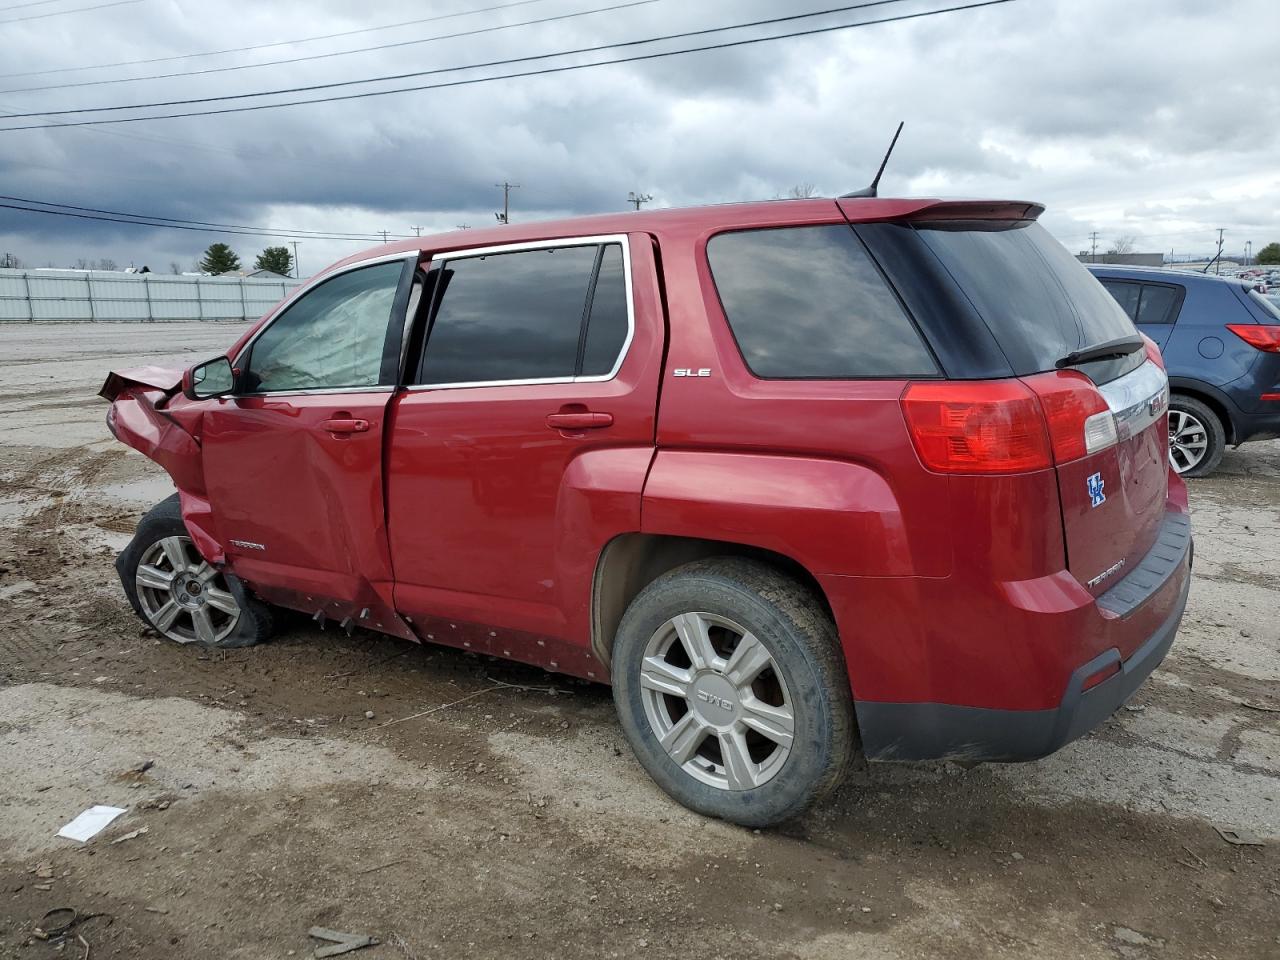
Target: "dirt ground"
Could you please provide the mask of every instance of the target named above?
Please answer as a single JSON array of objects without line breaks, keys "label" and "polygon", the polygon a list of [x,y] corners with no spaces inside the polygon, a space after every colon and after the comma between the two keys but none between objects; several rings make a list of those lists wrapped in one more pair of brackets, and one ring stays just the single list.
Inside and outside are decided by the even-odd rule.
[{"label": "dirt ground", "polygon": [[[110,563],[142,512],[171,489],[159,468],[110,439],[95,392],[108,368],[179,358],[191,362],[221,350],[240,330],[229,325],[0,325],[0,958],[132,958],[303,958],[313,953],[312,925],[376,936],[382,944],[350,955],[364,959],[488,957],[911,958],[1280,958],[1280,442],[1228,452],[1218,477],[1191,485],[1198,558],[1188,615],[1171,656],[1126,708],[1093,735],[1034,765],[877,765],[859,770],[835,800],[782,830],[754,832],[703,819],[674,805],[644,777],[615,724],[608,690],[473,655],[360,634],[352,638],[296,620],[270,645],[212,656],[149,636],[129,611]],[[95,802],[129,811],[88,845],[55,838],[58,827]],[[88,917],[61,947],[34,937],[43,915],[62,906]],[[1230,827],[1261,845],[1228,844],[1216,829]]]}]

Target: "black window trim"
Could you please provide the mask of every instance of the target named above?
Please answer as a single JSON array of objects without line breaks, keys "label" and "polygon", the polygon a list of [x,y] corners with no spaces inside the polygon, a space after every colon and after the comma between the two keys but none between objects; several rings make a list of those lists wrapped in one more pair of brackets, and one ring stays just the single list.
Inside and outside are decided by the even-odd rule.
[{"label": "black window trim", "polygon": [[[492,387],[540,385],[559,385],[579,383],[603,383],[615,379],[629,354],[635,335],[636,327],[632,267],[628,234],[607,234],[512,243],[432,253],[432,268],[446,268],[451,261],[505,254],[574,247],[599,247],[590,283],[590,292],[593,296],[604,247],[611,244],[620,245],[622,251],[627,308],[628,332],[611,370],[604,375],[558,377],[439,383],[411,384],[403,388],[409,391],[446,390]],[[430,331],[442,298],[438,292],[434,297],[426,335],[417,357],[410,358],[408,367],[419,372],[430,346]],[[582,352],[588,309],[584,307],[583,327],[580,331],[579,356]],[[589,297],[586,302],[589,306],[593,299]]]},{"label": "black window trim", "polygon": [[[871,381],[916,381],[946,379],[944,369],[932,345],[896,287],[853,224],[846,221],[822,222],[725,228],[707,236],[701,246],[700,256],[710,278],[722,319],[738,351],[743,370],[754,379],[763,382],[848,382]],[[719,290],[710,261],[709,248],[711,241],[718,237],[730,234],[840,226],[848,228],[870,263],[877,272],[920,341],[935,368],[933,374],[862,375],[838,377],[822,376],[766,377],[758,374],[752,369],[731,322]]]},{"label": "black window trim", "polygon": [[[399,260],[404,262],[388,323],[388,330],[384,345],[379,384],[370,386],[355,386],[244,392],[236,391],[231,397],[331,395],[335,394],[393,392],[397,389],[398,367],[408,301],[414,273],[423,251],[416,249],[371,257],[345,265],[339,269],[319,275],[298,288],[279,305],[269,321],[261,326],[243,346],[233,362],[233,366],[243,370],[250,359],[253,347],[257,340],[289,311],[297,301],[329,281],[353,271]],[[388,382],[389,363],[393,371]]]}]

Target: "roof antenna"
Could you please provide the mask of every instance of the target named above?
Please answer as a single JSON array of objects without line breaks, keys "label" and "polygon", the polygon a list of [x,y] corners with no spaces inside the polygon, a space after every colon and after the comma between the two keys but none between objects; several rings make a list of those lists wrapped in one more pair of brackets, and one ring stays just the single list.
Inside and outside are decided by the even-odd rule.
[{"label": "roof antenna", "polygon": [[899,125],[876,175],[870,186],[861,190],[841,195],[840,199],[865,198],[874,198],[878,196],[878,185],[883,174],[905,124],[904,120]]}]

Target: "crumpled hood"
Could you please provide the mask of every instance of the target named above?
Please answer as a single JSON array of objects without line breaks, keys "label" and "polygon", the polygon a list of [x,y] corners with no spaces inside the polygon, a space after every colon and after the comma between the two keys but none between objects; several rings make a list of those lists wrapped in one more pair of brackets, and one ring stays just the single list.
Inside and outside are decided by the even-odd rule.
[{"label": "crumpled hood", "polygon": [[114,401],[126,390],[132,387],[141,387],[163,391],[167,395],[171,395],[180,389],[184,373],[184,369],[150,365],[121,371],[110,371],[99,393],[101,397],[109,401]]}]

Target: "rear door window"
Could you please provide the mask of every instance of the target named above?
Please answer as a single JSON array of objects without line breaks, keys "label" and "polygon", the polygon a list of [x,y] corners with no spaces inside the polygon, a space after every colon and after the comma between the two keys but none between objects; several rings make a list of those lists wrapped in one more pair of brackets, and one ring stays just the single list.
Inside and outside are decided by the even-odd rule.
[{"label": "rear door window", "polygon": [[1103,279],[1101,282],[1103,286],[1113,297],[1133,322],[1137,322],[1139,305],[1141,294],[1141,287],[1136,283]]},{"label": "rear door window", "polygon": [[1153,324],[1172,323],[1176,321],[1176,313],[1175,306],[1180,298],[1180,287],[1160,284],[1142,284],[1142,294],[1137,319],[1138,324]]},{"label": "rear door window", "polygon": [[614,371],[630,333],[631,323],[623,252],[620,243],[562,246],[448,259],[442,264],[435,308],[416,382],[431,385],[486,384],[535,381],[565,381],[580,376],[608,376]]},{"label": "rear door window", "polygon": [[707,256],[726,317],[749,370],[764,379],[892,378],[937,375],[937,367],[922,338],[858,238],[847,225],[750,230],[720,234],[708,241]]},{"label": "rear door window", "polygon": [[[1083,348],[1136,334],[1132,320],[1087,269],[1035,221],[949,221],[917,224],[918,233],[955,280],[993,334],[1017,375],[1053,370],[1060,359]],[[1114,377],[1126,372],[1123,365],[1112,364],[1106,372]],[[1133,362],[1141,363],[1141,350]]]}]

